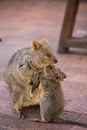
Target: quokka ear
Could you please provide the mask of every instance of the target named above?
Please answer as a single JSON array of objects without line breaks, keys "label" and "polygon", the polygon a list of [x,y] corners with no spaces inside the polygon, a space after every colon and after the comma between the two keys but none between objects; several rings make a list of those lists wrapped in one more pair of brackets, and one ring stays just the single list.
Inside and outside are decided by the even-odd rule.
[{"label": "quokka ear", "polygon": [[61,70],[61,74],[63,78],[63,79],[67,78],[67,75],[63,72]]},{"label": "quokka ear", "polygon": [[67,76],[64,72],[63,74],[63,78],[67,78]]},{"label": "quokka ear", "polygon": [[42,44],[48,44],[48,42],[46,38],[43,38],[41,41]]},{"label": "quokka ear", "polygon": [[33,49],[35,50],[40,48],[42,44],[38,41],[33,41],[32,44]]}]

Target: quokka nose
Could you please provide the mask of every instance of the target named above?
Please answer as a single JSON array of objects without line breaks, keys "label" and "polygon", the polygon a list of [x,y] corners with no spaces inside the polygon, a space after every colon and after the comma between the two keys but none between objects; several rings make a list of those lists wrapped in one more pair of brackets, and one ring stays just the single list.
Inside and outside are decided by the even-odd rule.
[{"label": "quokka nose", "polygon": [[54,63],[57,63],[58,62],[56,58],[54,59]]}]

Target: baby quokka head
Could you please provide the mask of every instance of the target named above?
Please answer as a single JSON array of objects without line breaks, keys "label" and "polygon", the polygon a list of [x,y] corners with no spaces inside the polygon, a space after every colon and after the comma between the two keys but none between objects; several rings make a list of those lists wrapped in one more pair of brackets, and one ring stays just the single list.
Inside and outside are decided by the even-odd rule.
[{"label": "baby quokka head", "polygon": [[46,39],[42,39],[41,41],[33,41],[32,44],[32,51],[33,55],[32,60],[33,60],[35,65],[40,68],[46,67],[47,66],[51,64],[56,64],[57,62],[57,61],[56,57],[55,57],[52,49],[49,45]]},{"label": "baby quokka head", "polygon": [[57,69],[57,73],[55,77],[55,79],[58,83],[58,81],[62,81],[67,77],[65,73],[59,69]]},{"label": "baby quokka head", "polygon": [[66,78],[66,74],[64,72],[57,68],[56,67],[55,65],[50,65],[46,67],[45,67],[43,72],[45,77],[46,78],[56,82],[59,82]]}]

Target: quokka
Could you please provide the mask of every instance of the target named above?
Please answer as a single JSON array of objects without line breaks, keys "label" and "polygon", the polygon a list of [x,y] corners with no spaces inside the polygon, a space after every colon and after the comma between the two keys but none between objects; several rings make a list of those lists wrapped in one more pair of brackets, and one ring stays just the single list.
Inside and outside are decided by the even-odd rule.
[{"label": "quokka", "polygon": [[[30,106],[39,104],[40,100],[42,96],[43,90],[39,85],[40,82],[39,77],[36,73],[42,71],[43,68],[51,64],[56,64],[57,62],[56,56],[55,58],[52,48],[49,45],[47,41],[48,40],[43,39],[39,41],[33,41],[32,43],[32,47],[30,48],[25,48],[18,51],[14,54],[8,64],[4,74],[6,83],[7,83],[13,103],[14,103],[14,106],[17,112],[19,113],[20,117],[24,117],[22,110],[23,107],[28,107]],[[31,79],[33,75],[34,80],[33,85],[37,88],[32,94],[32,84]]]},{"label": "quokka", "polygon": [[40,101],[40,111],[41,119],[31,119],[31,120],[39,122],[52,122],[57,123],[70,124],[75,125],[82,126],[87,128],[87,124],[82,123],[68,120],[63,119],[61,116],[64,110],[64,95],[61,85],[61,81],[66,78],[66,74],[62,71],[59,69],[57,69],[54,65],[50,65],[48,66],[43,69],[43,73],[40,75],[41,81],[41,83],[40,84],[43,89],[43,93],[42,97]]}]

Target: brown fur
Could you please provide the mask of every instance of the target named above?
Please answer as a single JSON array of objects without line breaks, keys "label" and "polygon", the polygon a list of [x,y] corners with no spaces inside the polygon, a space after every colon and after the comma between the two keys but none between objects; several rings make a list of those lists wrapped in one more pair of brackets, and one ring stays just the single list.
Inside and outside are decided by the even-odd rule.
[{"label": "brown fur", "polygon": [[51,65],[45,68],[43,73],[45,74],[42,76],[41,85],[43,87],[44,91],[43,95],[40,102],[40,109],[41,117],[42,121],[47,122],[54,122],[60,118],[62,113],[64,109],[64,97],[62,89],[60,82],[61,81],[65,78],[66,78],[66,75],[59,69],[58,69],[54,66]]},{"label": "brown fur", "polygon": [[[43,92],[41,87],[38,87],[40,82],[39,79],[38,74],[37,76],[37,71],[41,71],[42,69],[50,64],[52,64],[57,63],[57,59],[55,57],[51,48],[48,44],[48,42],[44,39],[40,41],[33,41],[32,44],[32,48],[25,48],[16,52],[12,57],[8,64],[8,65],[5,71],[5,80],[8,86],[8,88],[10,92],[14,105],[15,108],[18,113],[22,108],[23,107],[25,107],[33,105],[39,104],[41,96],[42,96],[42,92]],[[32,94],[32,85],[31,78],[33,74],[36,77],[33,77],[34,79],[33,85],[37,88]]]},{"label": "brown fur", "polygon": [[44,68],[43,73],[41,76],[41,84],[40,84],[43,89],[44,89],[42,99],[41,97],[40,106],[40,110],[41,120],[39,119],[31,119],[31,120],[39,122],[52,122],[56,123],[69,124],[75,125],[82,126],[86,128],[87,128],[87,124],[82,123],[68,120],[66,120],[62,118],[61,117],[62,112],[63,114],[64,108],[64,97],[61,85],[60,81],[61,82],[65,77],[66,79],[66,74],[59,69],[58,69],[54,66],[52,65],[47,66],[49,67]]}]

